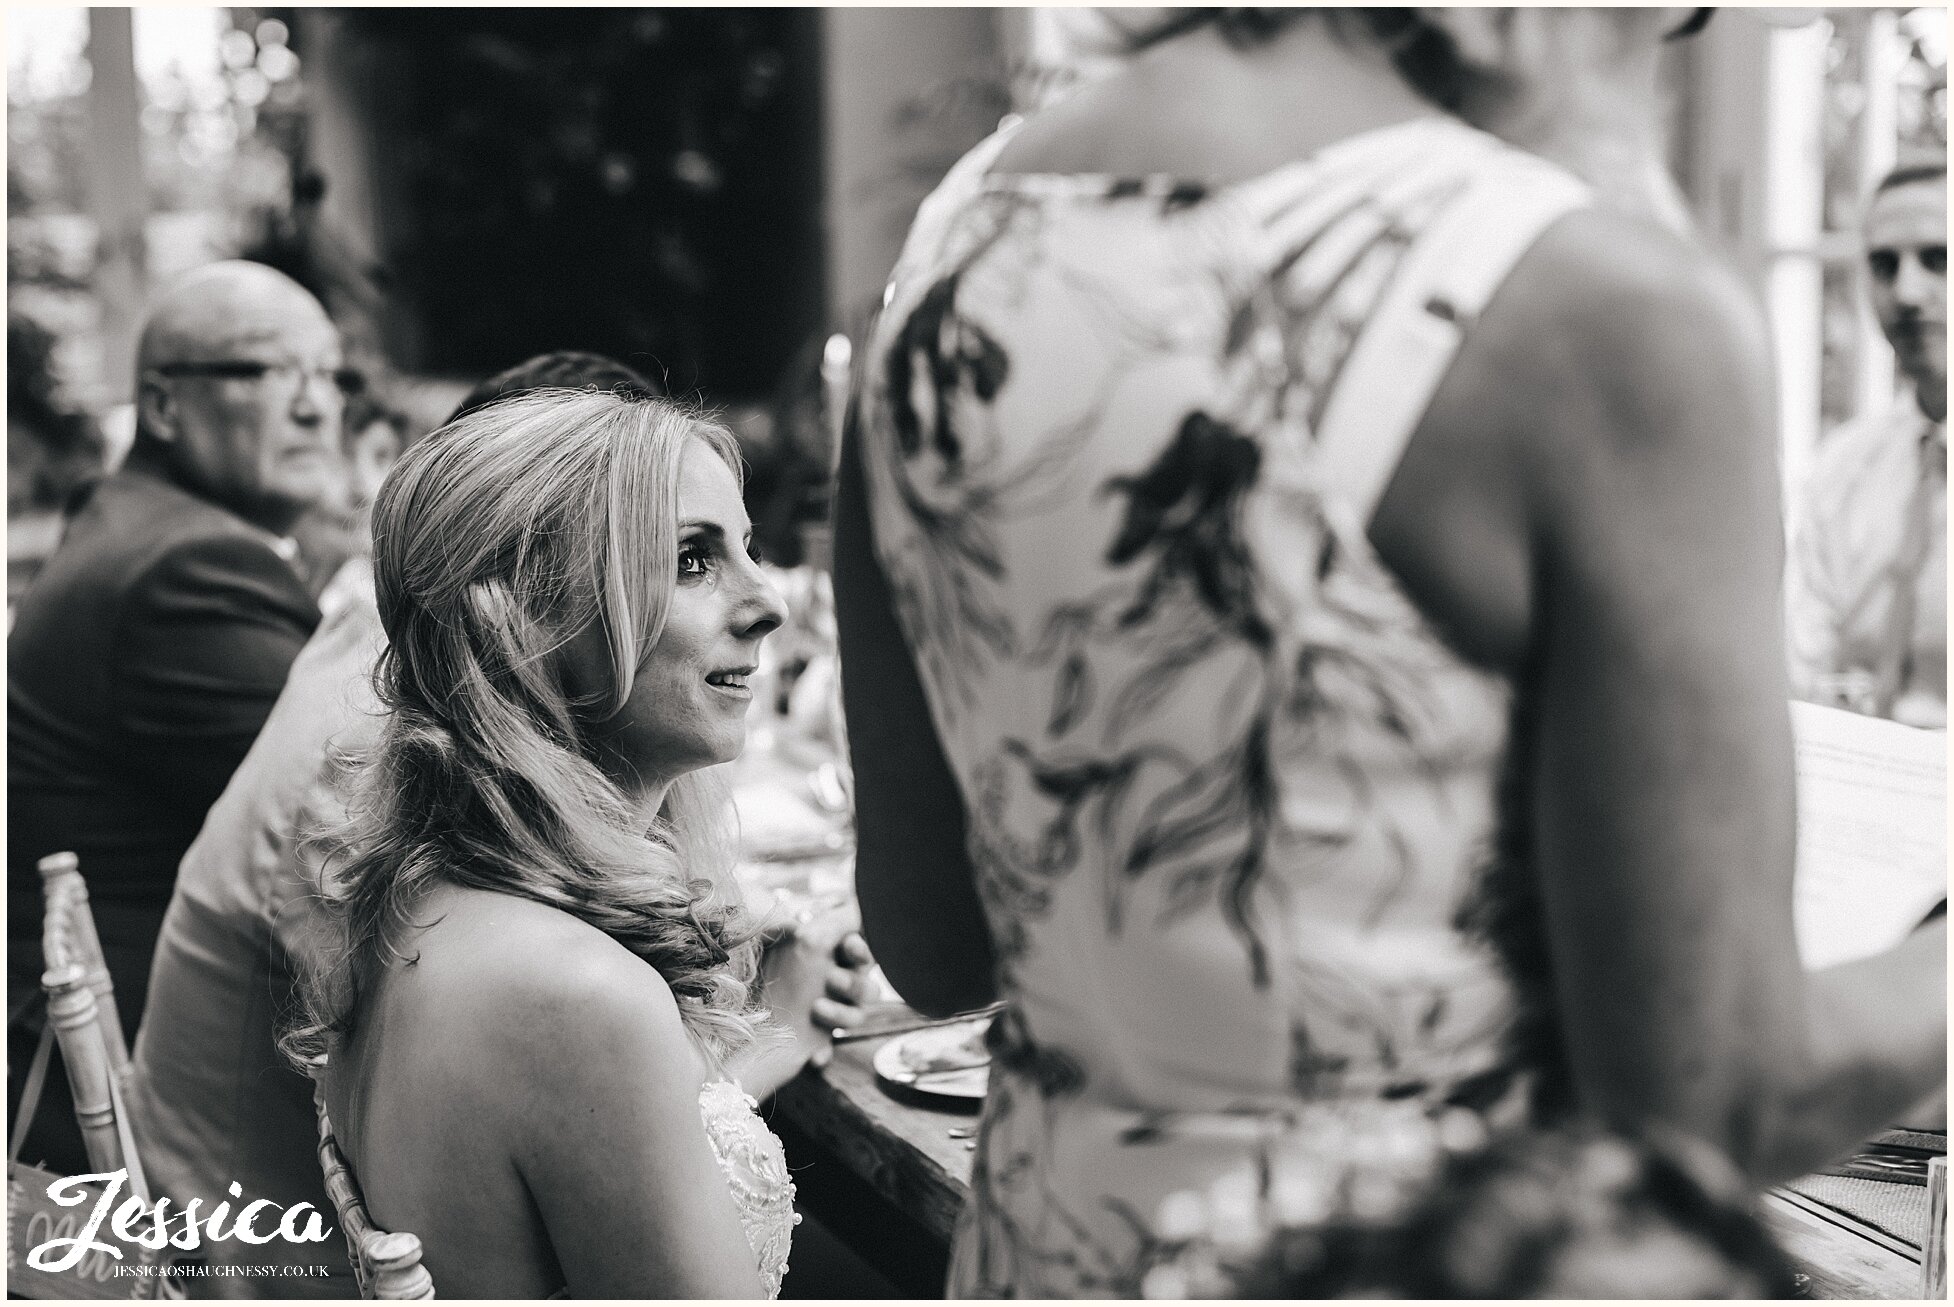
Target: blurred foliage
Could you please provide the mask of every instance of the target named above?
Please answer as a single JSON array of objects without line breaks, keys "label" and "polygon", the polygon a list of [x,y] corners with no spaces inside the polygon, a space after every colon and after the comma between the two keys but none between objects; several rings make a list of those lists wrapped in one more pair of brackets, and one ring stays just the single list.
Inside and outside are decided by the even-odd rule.
[{"label": "blurred foliage", "polygon": [[[303,130],[303,94],[298,57],[289,44],[288,10],[234,9],[225,11],[232,26],[218,37],[221,58],[213,75],[174,63],[152,71],[141,84],[141,127],[144,137],[144,180],[151,212],[218,210],[243,215],[265,205],[281,205],[290,182],[286,160],[295,153]],[[42,98],[10,91],[8,107],[8,216],[79,213],[86,209],[89,64],[84,53],[58,93]]]},{"label": "blurred foliage", "polygon": [[14,217],[41,212],[75,212],[85,205],[87,105],[84,93],[79,92],[48,101],[9,100],[7,172],[9,216]]},{"label": "blurred foliage", "polygon": [[1947,145],[1947,68],[1946,64],[1947,12],[1944,7],[1907,10],[1899,25],[1907,50],[1900,77],[1899,125],[1902,151],[1945,152]]},{"label": "blurred foliage", "polygon": [[[122,379],[103,376],[104,324],[95,288],[101,253],[95,219],[88,209],[90,90],[96,73],[83,42],[64,66],[56,55],[55,76],[9,82],[8,140],[9,434],[10,502],[17,509],[54,508],[75,480],[99,468],[104,443],[96,417]],[[217,48],[206,61],[143,63],[138,90],[144,179],[150,217],[145,225],[145,265],[151,277],[167,277],[190,266],[235,253],[245,231],[288,204],[290,157],[299,145],[304,125],[300,61],[290,44],[289,10],[232,9],[137,15],[137,40],[142,42],[145,23],[182,23],[191,35],[206,23]]]},{"label": "blurred foliage", "polygon": [[232,219],[233,236],[240,239],[268,211],[278,211],[289,205],[291,163],[301,149],[305,130],[305,89],[288,8],[231,8],[223,12],[230,26],[217,35],[218,65],[214,76],[188,75],[179,67],[144,81],[142,119],[145,170],[153,212],[199,210],[224,213]]},{"label": "blurred foliage", "polygon": [[387,106],[381,169],[400,194],[399,221],[386,235],[386,262],[420,328],[403,361],[422,369],[480,374],[548,349],[593,348],[663,374],[676,394],[706,387],[716,396],[763,396],[821,318],[816,14],[768,9],[448,10],[345,10],[346,33],[383,66],[397,103]]},{"label": "blurred foliage", "polygon": [[1944,43],[1927,40],[1922,15],[1944,24],[1944,10],[1885,11],[1870,9],[1828,11],[1824,130],[1824,226],[1832,230],[1849,230],[1857,224],[1866,194],[1861,157],[1865,116],[1873,96],[1867,83],[1875,16],[1898,14],[1899,74],[1894,110],[1895,146],[1901,155],[1946,150],[1946,68]]}]

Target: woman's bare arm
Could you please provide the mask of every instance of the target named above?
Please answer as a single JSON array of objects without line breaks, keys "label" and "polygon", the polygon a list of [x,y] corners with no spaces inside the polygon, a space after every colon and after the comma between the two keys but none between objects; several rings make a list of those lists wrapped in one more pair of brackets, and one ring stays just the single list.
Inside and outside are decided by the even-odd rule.
[{"label": "woman's bare arm", "polygon": [[835,499],[835,593],[843,693],[854,778],[858,839],[856,875],[864,932],[892,986],[914,1007],[930,1015],[944,1015],[981,1006],[995,997],[994,958],[966,849],[962,799],[938,741],[919,678],[893,611],[889,589],[872,548],[859,439],[852,421],[844,445]]},{"label": "woman's bare arm", "polygon": [[1797,958],[1791,911],[1795,819],[1780,590],[1782,537],[1769,345],[1758,313],[1729,276],[1677,240],[1627,220],[1584,213],[1559,224],[1526,259],[1480,325],[1479,383],[1500,386],[1526,453],[1536,596],[1530,690],[1538,705],[1531,791],[1537,851],[1567,1050],[1585,1104],[1621,1125],[1665,1121],[1716,1143],[1761,1179],[1797,1174],[1890,1120],[1938,1082],[1945,1059],[1945,964],[1931,938],[1871,962],[1807,976]]},{"label": "woman's bare arm", "polygon": [[515,1162],[544,1224],[571,1294],[575,1297],[762,1298],[765,1291],[725,1178],[707,1139],[698,1100],[705,1069],[688,1042],[672,992],[653,969],[621,947],[607,944],[512,970],[496,1073],[509,1077]]}]

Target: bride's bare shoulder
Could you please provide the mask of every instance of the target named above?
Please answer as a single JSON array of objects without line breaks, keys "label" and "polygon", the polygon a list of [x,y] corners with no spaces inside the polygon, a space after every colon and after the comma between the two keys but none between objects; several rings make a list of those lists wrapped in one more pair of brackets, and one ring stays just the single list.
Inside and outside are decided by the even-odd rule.
[{"label": "bride's bare shoulder", "polygon": [[676,999],[658,971],[606,933],[561,909],[516,896],[470,891],[446,897],[421,939],[416,966],[428,968],[428,980],[443,991],[458,1021],[475,1028],[485,1048],[520,1061],[547,1060],[570,1052],[582,1056],[624,1040],[647,1040],[660,1045],[685,1045]]}]

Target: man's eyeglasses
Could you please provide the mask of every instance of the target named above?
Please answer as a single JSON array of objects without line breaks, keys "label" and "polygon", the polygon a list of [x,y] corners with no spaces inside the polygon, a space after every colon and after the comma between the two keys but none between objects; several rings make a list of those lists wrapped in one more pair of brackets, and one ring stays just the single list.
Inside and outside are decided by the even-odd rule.
[{"label": "man's eyeglasses", "polygon": [[[1874,279],[1883,284],[1893,283],[1898,277],[1904,252],[1896,249],[1876,248],[1868,251],[1867,258],[1868,267]],[[1916,257],[1925,272],[1937,276],[1945,276],[1945,245],[1923,246],[1910,252]]]},{"label": "man's eyeglasses", "polygon": [[343,399],[362,394],[366,385],[364,375],[350,367],[306,368],[294,363],[272,363],[256,360],[215,360],[162,364],[153,370],[166,377],[200,377],[257,384],[271,383],[296,395],[299,384],[317,379],[327,380]]}]

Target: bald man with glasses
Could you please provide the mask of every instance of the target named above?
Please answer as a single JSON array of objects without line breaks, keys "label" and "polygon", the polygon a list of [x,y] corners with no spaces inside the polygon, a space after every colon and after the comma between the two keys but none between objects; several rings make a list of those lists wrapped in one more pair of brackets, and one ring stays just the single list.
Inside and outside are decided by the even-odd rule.
[{"label": "bald man with glasses", "polygon": [[[123,467],[99,483],[72,515],[61,544],[19,604],[8,650],[9,1037],[14,1067],[24,1067],[38,1033],[41,905],[36,860],[50,852],[78,853],[125,1027],[132,1037],[143,1010],[150,960],[180,859],[262,725],[320,615],[292,566],[284,536],[300,513],[331,490],[345,397],[359,382],[344,368],[338,333],[317,300],[290,279],[263,265],[227,261],[193,272],[159,297],[139,339],[136,441]],[[42,1119],[63,1115],[47,1102]]]}]

